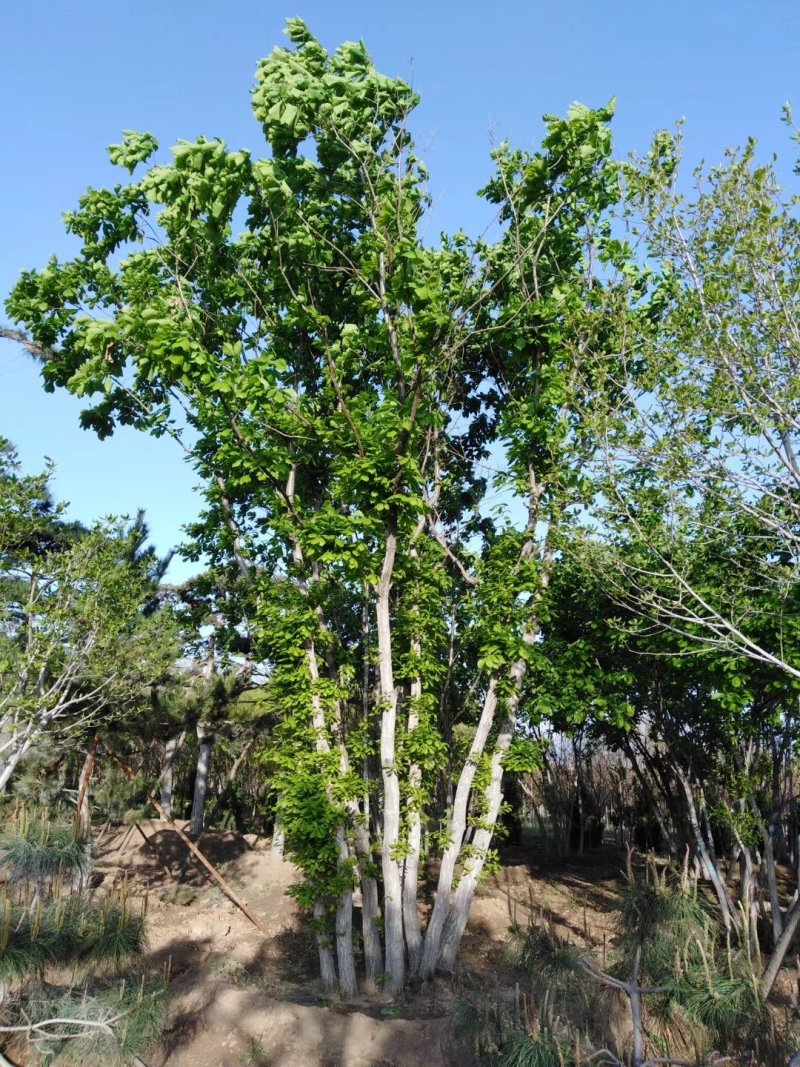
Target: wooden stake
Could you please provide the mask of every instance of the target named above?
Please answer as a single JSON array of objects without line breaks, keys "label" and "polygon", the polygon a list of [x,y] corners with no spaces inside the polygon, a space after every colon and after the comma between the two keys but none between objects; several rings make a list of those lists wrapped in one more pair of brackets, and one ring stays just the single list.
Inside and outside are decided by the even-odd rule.
[{"label": "wooden stake", "polygon": [[[207,870],[226,895],[264,936],[269,936],[268,932],[235,891],[195,845],[188,836],[163,809],[152,793],[148,792],[148,799],[162,817],[172,828],[187,847]],[[131,780],[135,777],[133,771],[109,749],[107,749],[112,758]]]},{"label": "wooden stake", "polygon": [[172,880],[173,876],[171,872],[164,862],[158,849],[154,842],[147,837],[139,823],[134,824],[136,829],[142,837],[145,843],[155,855],[165,875],[168,879]]}]

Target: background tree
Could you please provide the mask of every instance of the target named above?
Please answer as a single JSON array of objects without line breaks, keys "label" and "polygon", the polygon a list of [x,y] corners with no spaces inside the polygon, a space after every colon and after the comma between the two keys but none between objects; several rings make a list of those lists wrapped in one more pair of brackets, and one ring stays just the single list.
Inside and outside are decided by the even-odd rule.
[{"label": "background tree", "polygon": [[[797,271],[800,237],[795,201],[778,184],[773,163],[759,164],[754,141],[741,151],[731,151],[724,165],[695,173],[695,190],[682,193],[679,139],[661,132],[646,159],[626,168],[628,222],[652,268],[652,316],[626,361],[622,385],[634,402],[627,423],[613,416],[608,425],[606,504],[601,516],[604,529],[622,544],[617,563],[625,570],[629,596],[647,616],[696,643],[775,665],[796,679],[799,668],[795,660],[798,526],[798,310],[800,306]],[[712,549],[722,535],[729,538],[726,580],[722,586],[693,567],[694,558]],[[637,545],[632,554],[624,549],[627,540]],[[738,587],[732,578],[735,568],[741,570]],[[719,545],[717,570],[724,565]]]},{"label": "background tree", "polygon": [[145,532],[140,521],[127,529],[123,523],[108,523],[83,532],[58,523],[59,510],[51,505],[47,491],[47,474],[30,478],[19,474],[13,449],[6,445],[0,480],[0,764],[0,789],[5,789],[20,761],[41,740],[79,743],[82,736],[99,722],[124,715],[140,704],[144,687],[167,673],[178,651],[176,627],[169,611],[153,611],[159,568],[151,553],[141,551]]}]

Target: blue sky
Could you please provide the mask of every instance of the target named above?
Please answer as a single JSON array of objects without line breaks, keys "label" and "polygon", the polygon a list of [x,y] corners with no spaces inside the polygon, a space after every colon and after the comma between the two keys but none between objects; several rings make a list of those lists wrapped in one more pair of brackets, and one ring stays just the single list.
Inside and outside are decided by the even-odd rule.
[{"label": "blue sky", "polygon": [[[480,230],[489,213],[474,194],[488,176],[490,140],[506,138],[529,148],[540,138],[542,113],[563,113],[573,99],[593,106],[618,97],[615,139],[620,154],[646,147],[651,132],[685,118],[687,160],[717,162],[726,147],[756,135],[765,154],[780,153],[784,175],[791,173],[792,149],[779,117],[782,103],[791,99],[800,108],[800,1],[791,0],[563,0],[562,4],[511,0],[409,0],[391,5],[380,0],[159,0],[32,0],[4,6],[4,58],[0,70],[0,137],[5,165],[0,168],[0,293],[5,297],[20,271],[73,251],[60,220],[86,187],[120,179],[107,163],[104,149],[126,128],[152,130],[165,150],[179,138],[222,136],[233,146],[260,150],[259,131],[249,111],[249,91],[257,60],[283,41],[283,18],[300,14],[329,49],[346,39],[364,38],[380,70],[410,79],[423,97],[412,128],[431,173],[431,191],[436,201],[433,228]],[[82,520],[146,508],[154,539],[162,551],[180,540],[180,525],[194,517],[200,503],[176,445],[127,430],[102,443],[78,428],[79,403],[65,394],[45,395],[35,366],[12,345],[0,341],[0,433],[16,443],[27,470],[39,469],[46,455],[57,461],[56,492]],[[181,579],[191,568],[176,562],[170,576]]]}]

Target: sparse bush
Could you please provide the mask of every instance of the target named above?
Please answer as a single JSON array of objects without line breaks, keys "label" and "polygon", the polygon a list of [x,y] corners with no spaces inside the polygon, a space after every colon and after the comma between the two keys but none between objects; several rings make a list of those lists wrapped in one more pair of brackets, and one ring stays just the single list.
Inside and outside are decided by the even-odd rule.
[{"label": "sparse bush", "polygon": [[5,989],[0,1010],[0,1023],[28,1047],[25,1063],[36,1053],[44,1064],[52,1061],[112,1064],[129,1062],[132,1052],[150,1042],[163,1024],[163,990],[117,976],[123,965],[129,973],[141,957],[146,943],[143,911],[132,909],[126,895],[99,898],[83,888],[74,889],[73,874],[87,871],[89,859],[87,848],[65,826],[48,826],[43,814],[18,818],[2,837],[2,853],[11,875],[0,900],[0,985]]},{"label": "sparse bush", "polygon": [[87,874],[91,862],[90,851],[86,842],[78,839],[72,827],[53,825],[43,814],[30,819],[24,812],[0,838],[0,858],[7,865],[11,884],[30,883],[39,891],[58,880],[67,881]]},{"label": "sparse bush", "polygon": [[[602,967],[591,954],[562,938],[553,926],[542,921],[515,931],[505,959],[517,969],[520,979],[514,999],[498,995],[462,1001],[452,1016],[454,1032],[469,1042],[476,1062],[484,1067],[541,1067],[588,1062],[604,1048],[607,1063],[646,1062],[647,1058],[703,1063],[712,1052],[737,1056],[757,1053],[766,1062],[783,1062],[797,1035],[778,1032],[758,988],[758,965],[746,950],[727,937],[694,883],[670,870],[649,865],[642,871],[629,870],[629,882],[620,895],[617,922],[619,933],[614,951]],[[625,1013],[613,1011],[614,1000],[626,1009],[628,1026],[611,1025]],[[532,990],[529,996],[519,994],[520,987]]]}]

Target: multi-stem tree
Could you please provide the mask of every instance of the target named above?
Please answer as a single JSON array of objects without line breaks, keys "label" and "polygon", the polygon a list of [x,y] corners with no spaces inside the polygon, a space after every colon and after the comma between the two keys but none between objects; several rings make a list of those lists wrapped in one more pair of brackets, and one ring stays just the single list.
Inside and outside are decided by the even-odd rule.
[{"label": "multi-stem tree", "polygon": [[[417,97],[406,83],[378,74],[362,44],[345,44],[329,55],[299,19],[289,21],[292,49],[277,49],[259,65],[252,107],[269,146],[266,156],[230,150],[218,139],[179,143],[170,162],[151,166],[126,185],[88,192],[66,223],[83,244],[75,259],[24,274],[8,303],[9,314],[30,331],[47,386],[94,398],[81,421],[106,437],[118,422],[177,439],[205,484],[207,509],[191,536],[220,579],[233,638],[247,629],[253,657],[268,668],[281,741],[280,806],[289,848],[307,876],[303,899],[315,917],[323,979],[354,991],[353,888],[360,881],[366,980],[398,991],[409,977],[452,968],[501,805],[503,764],[514,738],[526,671],[539,635],[538,603],[548,581],[560,529],[592,491],[584,473],[597,449],[594,407],[617,379],[626,336],[614,325],[639,279],[605,217],[618,195],[618,169],[611,157],[610,108],[594,111],[575,105],[565,120],[550,118],[541,150],[529,154],[501,145],[493,154],[495,172],[483,195],[497,210],[494,240],[471,241],[462,233],[425,243],[426,177],[408,128]],[[152,135],[127,133],[110,158],[132,173],[158,150]],[[423,937],[417,896],[421,863],[439,853],[435,900]],[[455,787],[447,812],[441,810],[440,774],[455,765]]]}]

